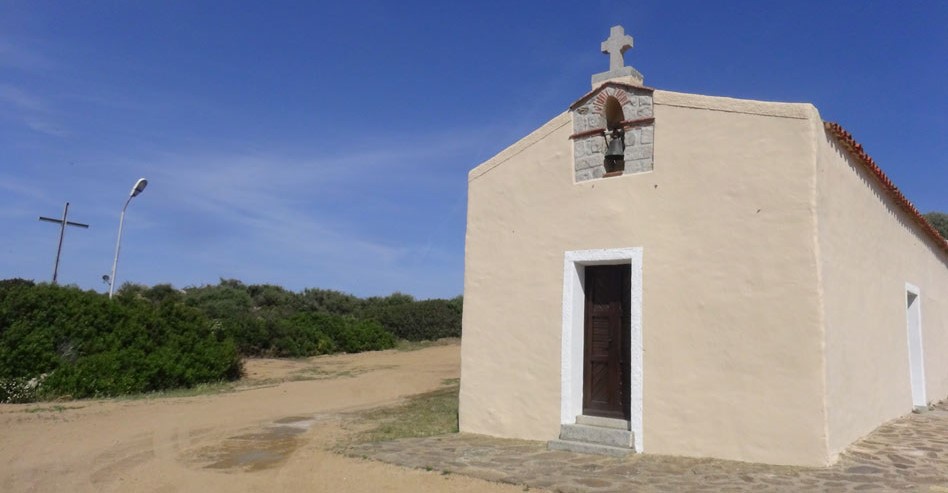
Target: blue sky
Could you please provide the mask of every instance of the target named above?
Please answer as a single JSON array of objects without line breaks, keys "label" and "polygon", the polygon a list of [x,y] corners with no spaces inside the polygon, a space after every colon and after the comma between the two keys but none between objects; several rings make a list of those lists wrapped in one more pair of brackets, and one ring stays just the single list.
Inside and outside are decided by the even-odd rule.
[{"label": "blue sky", "polygon": [[403,291],[419,297],[451,297],[462,292],[467,171],[556,115],[589,89],[590,75],[608,68],[608,57],[597,50],[613,24],[622,24],[636,41],[625,60],[644,74],[646,84],[659,89],[762,100],[815,103],[825,120],[839,122],[857,138],[920,211],[948,211],[948,2],[802,1],[670,1],[284,2],[57,2],[0,0],[0,278],[51,279],[59,229],[38,216],[58,217],[69,200],[70,220],[90,224],[90,229],[67,228],[59,275],[60,282],[105,291],[101,276],[110,272],[120,211],[135,180],[146,176],[150,186],[129,205],[117,280],[149,284],[169,282],[178,287],[216,283],[220,277],[293,288],[329,287],[364,296]]}]

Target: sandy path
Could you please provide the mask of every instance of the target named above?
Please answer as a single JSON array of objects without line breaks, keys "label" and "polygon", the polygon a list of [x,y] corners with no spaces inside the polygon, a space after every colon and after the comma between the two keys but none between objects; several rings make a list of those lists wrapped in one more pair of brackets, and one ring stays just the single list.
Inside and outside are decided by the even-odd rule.
[{"label": "sandy path", "polygon": [[0,491],[90,491],[292,491],[341,492],[374,491],[414,492],[418,491],[511,492],[522,488],[485,482],[471,478],[403,468],[334,454],[326,449],[345,433],[339,426],[344,412],[398,402],[399,398],[440,388],[444,379],[459,377],[459,345],[453,344],[409,352],[391,351],[315,358],[301,361],[253,360],[247,363],[248,377],[237,392],[184,398],[66,402],[60,404],[0,405]]}]

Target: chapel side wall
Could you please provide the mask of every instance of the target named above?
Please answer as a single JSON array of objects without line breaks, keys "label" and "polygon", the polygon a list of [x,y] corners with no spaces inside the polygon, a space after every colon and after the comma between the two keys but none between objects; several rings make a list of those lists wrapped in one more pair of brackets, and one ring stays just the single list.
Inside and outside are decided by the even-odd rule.
[{"label": "chapel side wall", "polygon": [[830,454],[835,456],[849,445],[884,422],[912,411],[906,316],[906,282],[920,289],[927,399],[936,401],[948,397],[948,324],[948,255],[936,251],[931,240],[920,233],[908,215],[896,206],[869,172],[821,128],[817,136],[819,151],[817,182],[820,265],[823,282],[826,335],[828,426]]},{"label": "chapel side wall", "polygon": [[464,432],[540,440],[557,438],[560,422],[560,377],[564,251],[643,247],[644,452],[797,465],[821,465],[827,463],[822,345],[814,230],[814,161],[811,130],[813,106],[752,102],[655,91],[654,171],[574,183],[569,118],[529,145],[506,151],[507,159],[487,162],[470,173],[466,252],[460,426]]}]

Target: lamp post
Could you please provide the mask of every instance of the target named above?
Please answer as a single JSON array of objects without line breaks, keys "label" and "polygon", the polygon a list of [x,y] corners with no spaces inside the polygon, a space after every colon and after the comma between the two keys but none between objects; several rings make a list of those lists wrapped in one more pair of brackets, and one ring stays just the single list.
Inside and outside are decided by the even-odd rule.
[{"label": "lamp post", "polygon": [[117,264],[120,251],[120,247],[126,210],[132,198],[136,197],[138,195],[146,188],[148,181],[144,178],[140,178],[135,184],[131,190],[129,196],[124,205],[121,213],[114,259],[111,274],[109,278],[109,298],[112,299],[116,273]]}]

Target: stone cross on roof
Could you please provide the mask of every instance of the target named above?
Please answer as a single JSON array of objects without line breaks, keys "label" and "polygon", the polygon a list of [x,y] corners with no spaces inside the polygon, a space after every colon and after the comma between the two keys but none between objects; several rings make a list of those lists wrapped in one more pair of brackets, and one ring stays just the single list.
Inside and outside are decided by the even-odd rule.
[{"label": "stone cross on roof", "polygon": [[621,79],[625,82],[640,85],[644,83],[644,76],[631,66],[625,66],[624,61],[624,53],[633,46],[633,37],[625,33],[624,28],[620,25],[611,27],[609,38],[601,43],[601,51],[610,55],[610,64],[609,71],[596,74],[592,76],[592,84],[594,88],[604,81],[615,79]]},{"label": "stone cross on roof", "polygon": [[610,57],[610,64],[609,71],[615,71],[624,67],[624,52],[633,47],[633,37],[624,33],[624,29],[620,24],[611,28],[609,38],[601,43],[601,49],[603,53],[608,53]]}]

